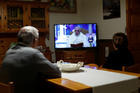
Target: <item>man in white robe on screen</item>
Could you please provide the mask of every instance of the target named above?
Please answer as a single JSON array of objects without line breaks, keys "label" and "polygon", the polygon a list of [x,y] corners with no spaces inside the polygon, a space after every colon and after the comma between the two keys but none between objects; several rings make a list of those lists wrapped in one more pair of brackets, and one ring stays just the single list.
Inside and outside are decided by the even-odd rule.
[{"label": "man in white robe on screen", "polygon": [[75,27],[75,28],[73,32],[70,36],[68,42],[68,47],[78,47],[76,48],[81,47],[88,47],[89,46],[86,35],[84,35],[81,31],[80,27]]}]

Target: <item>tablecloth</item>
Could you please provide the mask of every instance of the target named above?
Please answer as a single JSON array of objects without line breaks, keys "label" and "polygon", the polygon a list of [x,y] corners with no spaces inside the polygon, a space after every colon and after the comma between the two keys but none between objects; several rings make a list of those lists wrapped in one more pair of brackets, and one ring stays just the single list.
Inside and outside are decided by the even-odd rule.
[{"label": "tablecloth", "polygon": [[137,92],[139,87],[140,87],[140,81],[138,77],[137,76],[133,76],[119,73],[106,71],[93,69],[89,68],[87,68],[81,67],[80,70],[79,70],[75,72],[62,72],[62,78],[64,78],[74,81],[87,85],[92,87],[93,93],[132,93]]}]

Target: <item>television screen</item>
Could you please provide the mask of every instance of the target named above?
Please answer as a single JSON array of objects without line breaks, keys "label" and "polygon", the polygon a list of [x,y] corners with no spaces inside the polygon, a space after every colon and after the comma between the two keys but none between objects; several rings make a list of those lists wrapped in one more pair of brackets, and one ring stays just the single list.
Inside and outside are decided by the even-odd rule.
[{"label": "television screen", "polygon": [[85,23],[86,24],[57,24],[53,25],[55,26],[55,39],[54,39],[55,41],[54,42],[55,48],[58,48],[56,49],[61,48],[90,48],[97,47],[97,24],[93,23],[89,24]]}]

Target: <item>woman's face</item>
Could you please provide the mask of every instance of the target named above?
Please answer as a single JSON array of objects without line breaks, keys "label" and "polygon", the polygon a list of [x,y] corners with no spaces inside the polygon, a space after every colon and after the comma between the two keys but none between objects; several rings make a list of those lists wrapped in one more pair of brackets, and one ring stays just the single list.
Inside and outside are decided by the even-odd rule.
[{"label": "woman's face", "polygon": [[123,42],[123,37],[119,36],[115,36],[113,39],[113,43],[115,48],[120,48],[122,46]]}]

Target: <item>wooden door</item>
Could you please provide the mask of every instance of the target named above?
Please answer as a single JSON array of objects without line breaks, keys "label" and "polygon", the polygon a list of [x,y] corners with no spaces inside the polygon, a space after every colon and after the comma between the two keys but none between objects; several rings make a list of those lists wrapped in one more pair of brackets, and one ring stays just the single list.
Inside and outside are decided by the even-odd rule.
[{"label": "wooden door", "polygon": [[9,33],[14,32],[20,31],[19,30],[22,26],[23,28],[24,22],[24,17],[23,19],[24,10],[25,10],[22,3],[10,2],[5,2],[4,5],[3,10],[4,8],[3,14],[4,12],[4,30],[7,32],[11,32]]},{"label": "wooden door", "polygon": [[136,63],[140,63],[140,0],[125,0],[127,1],[126,3],[126,7],[127,11],[126,9],[127,21],[127,25],[126,29],[127,31],[129,44],[129,48],[133,54],[135,62]]},{"label": "wooden door", "polygon": [[49,21],[48,12],[48,4],[44,3],[46,4],[41,3],[37,4],[39,3],[32,3],[34,4],[30,4],[29,7],[28,11],[29,13],[28,12],[29,16],[29,23],[28,21],[29,25],[31,25],[39,29],[40,32],[48,32],[48,25]]}]

